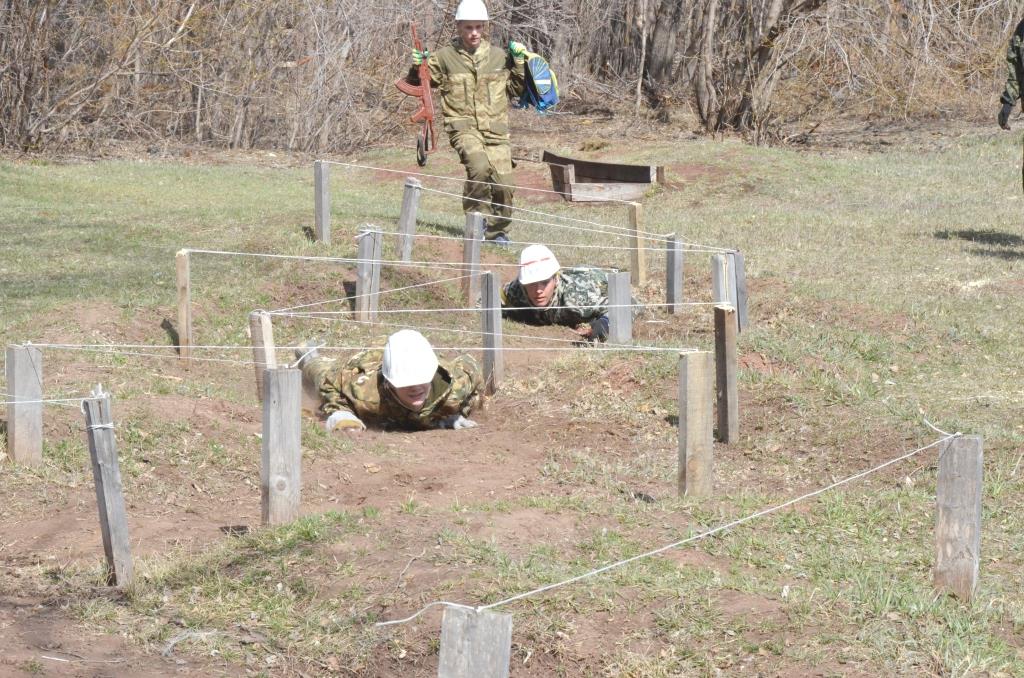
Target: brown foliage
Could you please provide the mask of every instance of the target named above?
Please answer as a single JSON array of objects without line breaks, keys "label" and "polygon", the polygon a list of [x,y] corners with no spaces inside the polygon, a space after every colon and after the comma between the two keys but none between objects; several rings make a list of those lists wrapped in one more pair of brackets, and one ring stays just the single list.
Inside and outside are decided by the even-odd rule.
[{"label": "brown foliage", "polygon": [[[349,0],[0,0],[0,145],[27,149],[110,138],[177,139],[230,147],[276,147],[314,152],[350,150],[392,137],[401,131],[410,106],[390,83],[408,67],[409,23],[415,20],[430,47],[450,40],[455,0],[363,3]],[[491,4],[493,42],[504,43],[512,36],[549,57],[559,74],[565,109],[624,108],[640,81],[647,106],[666,112],[681,104],[695,109],[707,130],[737,129],[751,132],[755,140],[771,139],[782,122],[800,119],[811,110],[839,109],[869,116],[974,115],[987,111],[997,96],[1005,70],[1001,63],[1006,39],[1024,9],[1024,0],[863,0],[851,4],[824,0],[494,0]]]}]

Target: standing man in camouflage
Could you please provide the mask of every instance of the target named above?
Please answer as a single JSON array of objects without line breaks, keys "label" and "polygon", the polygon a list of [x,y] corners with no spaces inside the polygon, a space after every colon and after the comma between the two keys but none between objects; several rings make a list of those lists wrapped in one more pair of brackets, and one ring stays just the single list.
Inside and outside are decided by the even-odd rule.
[{"label": "standing man in camouflage", "polygon": [[464,353],[452,361],[439,361],[427,339],[414,330],[401,330],[388,337],[383,349],[365,349],[344,362],[320,356],[316,349],[298,348],[296,352],[304,378],[315,386],[322,399],[321,411],[326,417],[326,431],[342,430],[361,431],[366,429],[365,420],[381,426],[413,430],[440,428],[463,429],[478,426],[468,416],[481,401],[483,386],[482,372],[471,356]]},{"label": "standing man in camouflage", "polygon": [[[1017,26],[1011,38],[1006,55],[1008,73],[1005,87],[1000,99],[1002,105],[998,117],[998,123],[1003,129],[1010,130],[1009,117],[1021,95],[1021,91],[1024,86],[1024,19]],[[1024,163],[1022,163],[1022,187],[1024,187]]]},{"label": "standing man in camouflage", "polygon": [[502,315],[513,320],[538,325],[561,325],[569,327],[579,336],[590,341],[605,341],[609,333],[609,317],[607,312],[608,276],[603,269],[588,267],[577,267],[562,269],[554,254],[545,245],[535,244],[522,249],[518,277],[505,285],[501,292]]},{"label": "standing man in camouflage", "polygon": [[431,86],[440,89],[445,130],[465,169],[467,178],[463,192],[464,212],[480,211],[486,218],[485,239],[507,247],[513,192],[512,162],[509,138],[508,110],[511,97],[520,97],[525,87],[525,46],[511,41],[507,50],[490,44],[485,38],[490,17],[482,0],[461,0],[455,16],[458,35],[452,43],[433,54],[413,50],[413,66],[407,79],[411,84],[419,84],[417,68],[425,58],[431,74]]}]

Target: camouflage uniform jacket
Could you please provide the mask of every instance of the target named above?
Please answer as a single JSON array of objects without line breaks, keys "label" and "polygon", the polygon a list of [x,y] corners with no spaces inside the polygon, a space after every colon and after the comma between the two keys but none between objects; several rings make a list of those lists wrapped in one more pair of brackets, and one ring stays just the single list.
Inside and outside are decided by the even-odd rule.
[{"label": "camouflage uniform jacket", "polygon": [[608,276],[606,270],[590,267],[575,267],[560,269],[551,304],[544,308],[533,308],[523,285],[516,279],[507,284],[501,291],[501,304],[508,310],[503,310],[503,316],[517,321],[540,325],[550,325],[555,324],[574,327],[587,323],[607,313]]},{"label": "camouflage uniform jacket", "polygon": [[482,371],[471,356],[464,354],[451,361],[442,359],[432,382],[429,394],[421,410],[417,412],[407,409],[397,398],[392,388],[381,373],[383,349],[366,349],[353,356],[338,369],[330,358],[317,358],[306,368],[323,401],[322,412],[328,416],[338,410],[350,411],[361,419],[376,421],[379,425],[411,429],[426,429],[436,427],[442,419],[458,414],[466,416],[479,404],[483,387]]},{"label": "camouflage uniform jacket", "polygon": [[1024,84],[1024,21],[1021,21],[1013,33],[1007,51],[1006,58],[1008,73],[1005,88],[1000,98],[1001,103],[1013,105],[1021,98],[1021,88]]},{"label": "camouflage uniform jacket", "polygon": [[[508,113],[510,97],[520,97],[525,87],[525,62],[517,62],[507,50],[493,46],[484,39],[473,53],[466,50],[457,37],[452,43],[431,54],[427,60],[431,75],[431,85],[439,89],[442,97],[442,110],[445,130],[449,133],[477,129],[486,141],[507,141],[509,137]],[[410,73],[410,81],[416,83],[418,79],[415,67]]]}]

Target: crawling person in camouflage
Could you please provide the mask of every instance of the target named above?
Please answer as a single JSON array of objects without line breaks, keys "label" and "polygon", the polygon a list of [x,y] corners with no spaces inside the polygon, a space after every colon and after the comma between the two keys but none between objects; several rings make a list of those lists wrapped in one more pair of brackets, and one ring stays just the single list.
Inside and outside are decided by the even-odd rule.
[{"label": "crawling person in camouflage", "polygon": [[482,372],[471,356],[463,354],[451,361],[439,361],[430,344],[420,333],[412,330],[402,330],[389,336],[383,349],[365,349],[344,362],[320,356],[315,349],[298,348],[296,352],[304,378],[315,386],[322,399],[321,411],[327,418],[325,424],[327,431],[343,430],[360,431],[367,429],[364,421],[370,421],[382,427],[421,430],[437,428],[462,429],[478,426],[467,417],[480,402],[483,388]]},{"label": "crawling person in camouflage", "polygon": [[609,331],[609,320],[607,308],[608,276],[604,270],[591,267],[561,268],[553,253],[544,245],[535,244],[525,247],[521,254],[518,277],[506,285],[501,291],[502,315],[510,319],[536,325],[561,325],[569,327],[579,336],[591,341],[606,341]]},{"label": "crawling person in camouflage", "polygon": [[[1009,118],[1017,102],[1021,97],[1021,91],[1024,86],[1024,19],[1017,26],[1012,36],[1007,49],[1006,58],[1008,72],[1004,90],[1000,98],[1001,106],[998,116],[998,123],[1002,129],[1010,130]],[[1024,165],[1022,165],[1022,182],[1024,182]]]}]

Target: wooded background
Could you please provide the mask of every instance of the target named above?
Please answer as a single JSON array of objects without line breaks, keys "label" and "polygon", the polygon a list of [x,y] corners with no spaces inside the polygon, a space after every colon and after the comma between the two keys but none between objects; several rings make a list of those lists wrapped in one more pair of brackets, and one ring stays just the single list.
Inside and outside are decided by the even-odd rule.
[{"label": "wooded background", "polygon": [[[29,150],[108,139],[173,139],[233,148],[277,148],[315,152],[341,152],[385,141],[401,132],[411,104],[392,84],[409,67],[410,22],[415,21],[429,48],[447,42],[454,34],[452,18],[457,0],[194,0],[0,0],[0,146]],[[851,0],[490,0],[491,40],[502,44],[512,37],[549,58],[560,79],[565,111],[607,110],[665,121],[678,113],[693,113],[706,131],[737,130],[758,143],[778,139],[784,126],[846,114],[881,120],[932,117],[994,118],[1006,71],[1006,43],[1024,8],[1024,0]]]}]

